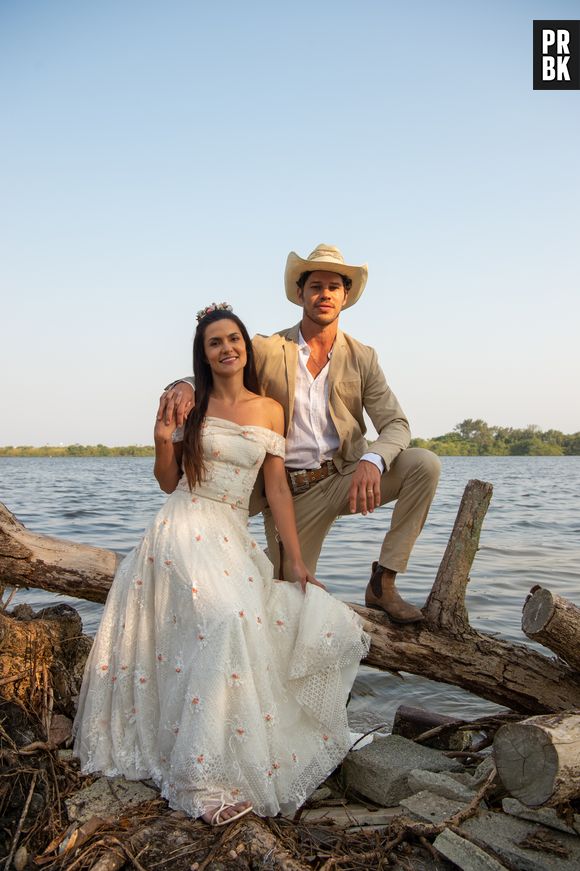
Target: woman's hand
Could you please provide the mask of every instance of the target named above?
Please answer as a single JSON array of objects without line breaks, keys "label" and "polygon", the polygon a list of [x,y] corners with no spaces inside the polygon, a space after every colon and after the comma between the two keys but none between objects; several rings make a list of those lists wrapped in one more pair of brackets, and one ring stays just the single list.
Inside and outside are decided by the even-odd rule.
[{"label": "woman's hand", "polygon": [[161,418],[157,417],[155,421],[154,432],[154,440],[156,445],[163,444],[168,442],[171,443],[173,433],[177,427],[176,417],[174,412],[173,412],[167,420],[165,416]]},{"label": "woman's hand", "polygon": [[302,560],[292,564],[290,568],[290,577],[286,579],[293,582],[300,583],[303,592],[306,592],[306,585],[310,583],[326,591],[326,587],[313,576],[308,571]]},{"label": "woman's hand", "polygon": [[179,481],[181,473],[180,467],[182,447],[181,443],[174,444],[172,438],[173,433],[177,426],[174,413],[167,423],[165,419],[156,419],[154,430],[155,454],[154,474],[162,490],[167,493],[173,493]]}]

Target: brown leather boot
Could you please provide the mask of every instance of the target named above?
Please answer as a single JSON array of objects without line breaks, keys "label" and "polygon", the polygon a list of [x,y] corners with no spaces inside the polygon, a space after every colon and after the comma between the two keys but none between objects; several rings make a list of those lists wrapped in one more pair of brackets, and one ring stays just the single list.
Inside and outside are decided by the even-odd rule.
[{"label": "brown leather boot", "polygon": [[396,588],[394,579],[390,582],[383,583],[383,577],[384,567],[373,561],[371,577],[365,593],[365,603],[366,607],[384,611],[393,622],[404,624],[424,621],[424,616],[419,608],[403,600]]}]

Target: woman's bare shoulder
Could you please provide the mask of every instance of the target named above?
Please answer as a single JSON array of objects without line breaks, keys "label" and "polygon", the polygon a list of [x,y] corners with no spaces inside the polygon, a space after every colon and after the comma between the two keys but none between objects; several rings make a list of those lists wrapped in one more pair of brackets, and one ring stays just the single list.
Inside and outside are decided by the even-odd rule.
[{"label": "woman's bare shoulder", "polygon": [[252,402],[254,414],[259,420],[259,424],[265,427],[273,430],[281,434],[284,432],[284,413],[283,408],[279,402],[269,397],[254,395]]}]

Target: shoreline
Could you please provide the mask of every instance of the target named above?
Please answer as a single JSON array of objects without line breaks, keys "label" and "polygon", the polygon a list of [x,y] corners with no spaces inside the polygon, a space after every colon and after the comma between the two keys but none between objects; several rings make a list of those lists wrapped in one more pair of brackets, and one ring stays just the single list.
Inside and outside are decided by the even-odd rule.
[{"label": "shoreline", "polygon": [[[106,458],[131,457],[138,458],[155,456],[155,446],[141,445],[116,447],[72,445],[64,447],[45,446],[41,447],[28,446],[8,447],[0,447],[0,459],[13,458]],[[536,450],[532,453],[508,453],[446,452],[440,452],[435,445],[427,448],[441,457],[448,457],[472,459],[480,459],[484,457],[503,458],[512,459],[516,457],[542,457],[563,458],[580,456],[580,450],[556,453],[551,450],[544,452]],[[424,447],[423,443],[416,446],[413,442],[423,442],[418,438],[411,443],[410,447]]]}]

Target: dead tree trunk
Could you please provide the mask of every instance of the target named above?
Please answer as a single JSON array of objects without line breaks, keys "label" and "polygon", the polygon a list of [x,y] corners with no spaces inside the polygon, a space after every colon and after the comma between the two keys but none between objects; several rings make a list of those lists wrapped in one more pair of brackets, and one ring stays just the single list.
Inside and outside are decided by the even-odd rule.
[{"label": "dead tree trunk", "polygon": [[524,606],[522,620],[522,629],[528,637],[553,651],[579,673],[578,677],[580,680],[580,608],[563,598],[552,593],[548,590],[539,586],[533,586]]},{"label": "dead tree trunk", "polygon": [[[481,527],[491,497],[492,485],[472,480],[466,488],[449,543],[425,608],[426,623],[408,626],[394,625],[383,613],[354,605],[350,606],[361,615],[372,640],[367,664],[382,670],[409,672],[441,682],[459,686],[500,705],[531,714],[580,708],[580,682],[577,674],[565,664],[546,657],[520,644],[513,644],[475,630],[470,626],[465,605],[465,594],[472,562],[478,546]],[[4,508],[0,515],[0,583],[32,586],[102,602],[111,583],[117,559],[112,552],[47,538],[29,532]]]},{"label": "dead tree trunk", "polygon": [[494,752],[497,770],[503,784],[510,794],[526,805],[534,807],[545,805],[554,806],[580,796],[580,712],[550,716],[537,716],[518,723],[507,724],[499,729],[494,740]]}]

